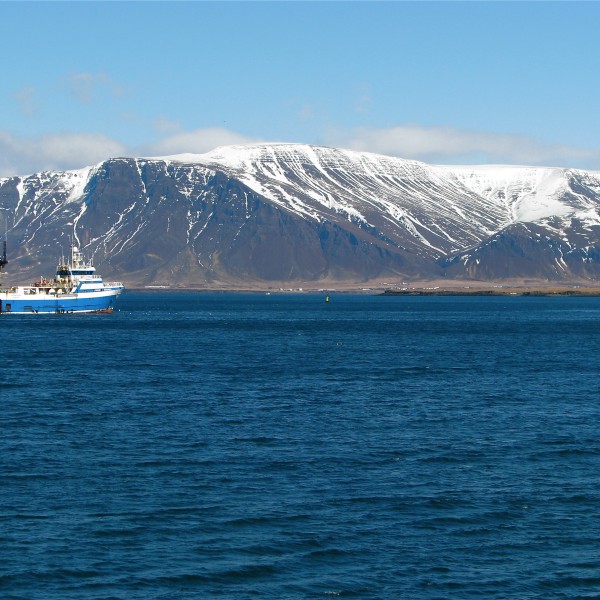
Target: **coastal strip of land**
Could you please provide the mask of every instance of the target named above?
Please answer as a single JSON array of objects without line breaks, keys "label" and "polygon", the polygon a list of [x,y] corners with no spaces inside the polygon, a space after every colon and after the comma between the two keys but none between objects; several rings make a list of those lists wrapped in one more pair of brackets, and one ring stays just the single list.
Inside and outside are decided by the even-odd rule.
[{"label": "coastal strip of land", "polygon": [[568,288],[546,289],[471,289],[414,289],[386,289],[379,295],[388,296],[541,296],[545,297],[558,296],[562,297],[579,296],[600,296],[600,289],[596,288],[584,288],[578,289]]}]

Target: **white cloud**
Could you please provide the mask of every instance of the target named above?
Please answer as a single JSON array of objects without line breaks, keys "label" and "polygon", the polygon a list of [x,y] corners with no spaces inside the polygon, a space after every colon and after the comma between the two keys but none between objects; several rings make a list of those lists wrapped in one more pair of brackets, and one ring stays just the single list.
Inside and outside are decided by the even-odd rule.
[{"label": "white cloud", "polygon": [[121,143],[105,136],[97,134],[79,133],[54,134],[35,138],[18,137],[0,130],[0,176],[23,175],[45,170],[53,170],[74,169],[95,164],[111,157],[127,155],[127,150]]},{"label": "white cloud", "polygon": [[[423,127],[416,125],[403,125],[386,129],[359,129],[331,132],[320,142],[331,146],[419,160],[433,164],[474,164],[497,163],[533,165],[550,165],[595,170],[600,170],[600,151],[560,145],[551,145],[523,136],[461,130],[450,128]],[[0,129],[0,176],[24,175],[46,170],[61,170],[83,168],[117,156],[168,156],[185,153],[200,154],[225,145],[255,143],[265,141],[222,128],[208,128],[187,132],[178,132],[178,124],[165,119],[154,124],[166,134],[170,131],[177,132],[134,149],[119,141],[100,134],[84,133],[51,134],[34,138],[19,137]],[[293,142],[298,140],[283,140]]]},{"label": "white cloud", "polygon": [[148,156],[164,156],[185,153],[203,153],[211,150],[219,146],[260,142],[261,140],[257,138],[251,138],[235,132],[222,128],[210,128],[200,129],[190,132],[182,132],[145,145],[140,148],[142,154]]},{"label": "white cloud", "polygon": [[[209,128],[188,132],[183,132],[175,134],[137,148],[128,147],[120,142],[103,135],[88,133],[76,133],[54,134],[34,138],[18,137],[0,129],[0,177],[29,174],[45,170],[62,170],[75,169],[96,164],[110,158],[118,156],[161,156],[185,153],[204,153],[222,145],[253,143],[262,141],[221,128]],[[169,130],[169,123],[163,123],[164,129]]]},{"label": "white cloud", "polygon": [[401,125],[396,127],[380,129],[359,128],[346,132],[333,132],[328,135],[326,144],[361,151],[366,151],[435,163],[457,163],[466,164],[497,163],[539,165],[549,165],[595,169],[600,169],[600,151],[596,149],[585,149],[563,145],[548,144],[526,136],[464,130],[447,127],[425,127],[417,125]]}]

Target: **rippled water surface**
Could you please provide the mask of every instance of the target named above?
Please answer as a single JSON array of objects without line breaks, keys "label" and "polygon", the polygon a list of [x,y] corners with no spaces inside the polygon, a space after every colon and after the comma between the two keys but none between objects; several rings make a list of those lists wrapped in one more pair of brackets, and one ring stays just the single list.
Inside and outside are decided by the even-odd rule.
[{"label": "rippled water surface", "polygon": [[250,295],[126,292],[115,315],[2,316],[2,364],[0,380],[0,597],[29,599],[180,598],[600,598],[600,298],[398,298],[333,295],[329,304],[319,295]]}]

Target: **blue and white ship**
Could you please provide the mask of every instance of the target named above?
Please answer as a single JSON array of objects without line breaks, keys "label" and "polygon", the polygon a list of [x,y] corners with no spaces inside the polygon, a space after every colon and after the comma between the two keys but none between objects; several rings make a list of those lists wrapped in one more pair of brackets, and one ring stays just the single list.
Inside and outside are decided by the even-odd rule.
[{"label": "blue and white ship", "polygon": [[[34,314],[38,313],[55,314],[80,313],[99,313],[112,312],[117,298],[124,289],[122,282],[106,282],[97,274],[91,260],[86,261],[77,247],[72,244],[70,261],[62,258],[58,265],[55,278],[51,280],[43,278],[28,286],[14,286],[0,292],[0,314]],[[4,242],[3,255],[0,259],[0,270],[6,265],[6,242]]]}]

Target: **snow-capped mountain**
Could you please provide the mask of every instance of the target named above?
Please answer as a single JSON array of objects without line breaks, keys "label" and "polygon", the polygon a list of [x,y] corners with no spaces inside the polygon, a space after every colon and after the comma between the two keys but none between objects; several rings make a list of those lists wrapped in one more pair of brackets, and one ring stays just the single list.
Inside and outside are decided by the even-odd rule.
[{"label": "snow-capped mountain", "polygon": [[407,279],[449,277],[487,280],[525,278],[573,281],[600,277],[600,173],[556,168],[500,166],[465,167],[432,165],[385,156],[298,144],[266,144],[223,147],[206,154],[150,158],[116,158],[79,171],[49,172],[0,180],[0,209],[6,218],[9,242],[9,273],[22,280],[52,271],[58,258],[67,251],[71,236],[106,276],[118,276],[131,284],[160,284],[205,286],[296,281],[363,281],[392,275]]}]

